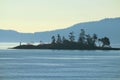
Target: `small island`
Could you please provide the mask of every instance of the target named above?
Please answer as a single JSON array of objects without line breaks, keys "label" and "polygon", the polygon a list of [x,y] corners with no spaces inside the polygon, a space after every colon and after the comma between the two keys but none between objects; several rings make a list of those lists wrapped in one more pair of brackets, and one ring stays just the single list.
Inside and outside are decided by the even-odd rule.
[{"label": "small island", "polygon": [[43,44],[36,45],[30,44],[22,45],[20,41],[20,45],[12,48],[13,49],[49,49],[64,50],[120,50],[120,48],[112,48],[110,45],[110,41],[108,37],[98,38],[96,34],[93,34],[92,36],[88,34],[86,34],[84,29],[81,29],[78,40],[76,41],[75,39],[74,32],[70,32],[68,36],[69,39],[67,39],[63,36],[61,37],[59,33],[57,36],[57,38],[54,36],[51,37],[52,40],[51,43]]}]

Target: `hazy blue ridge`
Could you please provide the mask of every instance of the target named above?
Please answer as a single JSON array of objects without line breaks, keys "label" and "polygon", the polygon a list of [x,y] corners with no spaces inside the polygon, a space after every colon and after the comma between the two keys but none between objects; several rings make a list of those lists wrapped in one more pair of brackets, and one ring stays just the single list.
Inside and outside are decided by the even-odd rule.
[{"label": "hazy blue ridge", "polygon": [[86,33],[87,34],[91,34],[91,36],[94,32],[95,33],[99,36],[97,37],[102,37],[107,36],[109,37],[112,43],[120,43],[120,36],[119,38],[120,30],[120,18],[107,18],[99,21],[95,21],[80,23],[76,24],[64,29],[60,29],[51,31],[40,32],[30,33],[22,33],[11,30],[0,30],[0,42],[30,42],[32,41],[37,42],[41,41],[45,42],[49,42],[51,41],[51,37],[52,35],[56,36],[57,34],[61,34],[61,36],[65,35],[63,36],[68,37],[69,32],[73,31],[75,33],[76,37],[75,37],[77,41],[77,37],[78,38],[80,31],[80,29],[85,29]]}]

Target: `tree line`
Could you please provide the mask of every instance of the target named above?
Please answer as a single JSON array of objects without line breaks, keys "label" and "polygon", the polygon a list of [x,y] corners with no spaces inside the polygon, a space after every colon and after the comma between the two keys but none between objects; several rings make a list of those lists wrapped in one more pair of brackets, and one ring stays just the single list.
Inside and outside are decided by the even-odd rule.
[{"label": "tree line", "polygon": [[[74,32],[70,32],[68,36],[68,40],[66,37],[62,36],[59,34],[56,35],[58,36],[52,36],[51,38],[52,40],[51,45],[54,47],[61,47],[64,48],[62,47],[72,48],[72,47],[76,48],[74,47],[79,48],[87,48],[102,47],[110,47],[110,41],[108,37],[98,38],[99,37],[95,34],[91,35],[87,34],[86,33],[84,29],[81,29],[80,31],[78,40],[76,42]],[[96,45],[98,42],[99,46]]]}]

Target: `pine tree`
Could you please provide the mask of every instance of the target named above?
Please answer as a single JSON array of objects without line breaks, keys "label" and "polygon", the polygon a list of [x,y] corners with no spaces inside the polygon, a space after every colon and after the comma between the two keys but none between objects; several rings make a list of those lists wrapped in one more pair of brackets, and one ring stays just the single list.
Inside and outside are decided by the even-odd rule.
[{"label": "pine tree", "polygon": [[70,42],[74,42],[75,40],[74,32],[70,32],[69,34],[69,38]]},{"label": "pine tree", "polygon": [[57,41],[55,42],[59,44],[62,43],[61,37],[59,33],[57,36]]},{"label": "pine tree", "polygon": [[56,36],[52,36],[51,38],[52,40],[52,44],[55,44],[55,40],[56,42],[55,37]]},{"label": "pine tree", "polygon": [[81,31],[79,37],[78,42],[83,44],[84,42],[85,44],[85,33],[84,29],[81,29]]}]

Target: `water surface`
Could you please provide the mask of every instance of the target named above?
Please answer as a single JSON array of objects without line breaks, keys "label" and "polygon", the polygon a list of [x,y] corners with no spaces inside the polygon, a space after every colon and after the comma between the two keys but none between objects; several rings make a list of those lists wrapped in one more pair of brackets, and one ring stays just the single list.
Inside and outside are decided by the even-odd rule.
[{"label": "water surface", "polygon": [[85,51],[75,50],[15,50],[1,49],[0,52],[0,80],[120,80],[120,51],[89,51],[83,50]]}]

